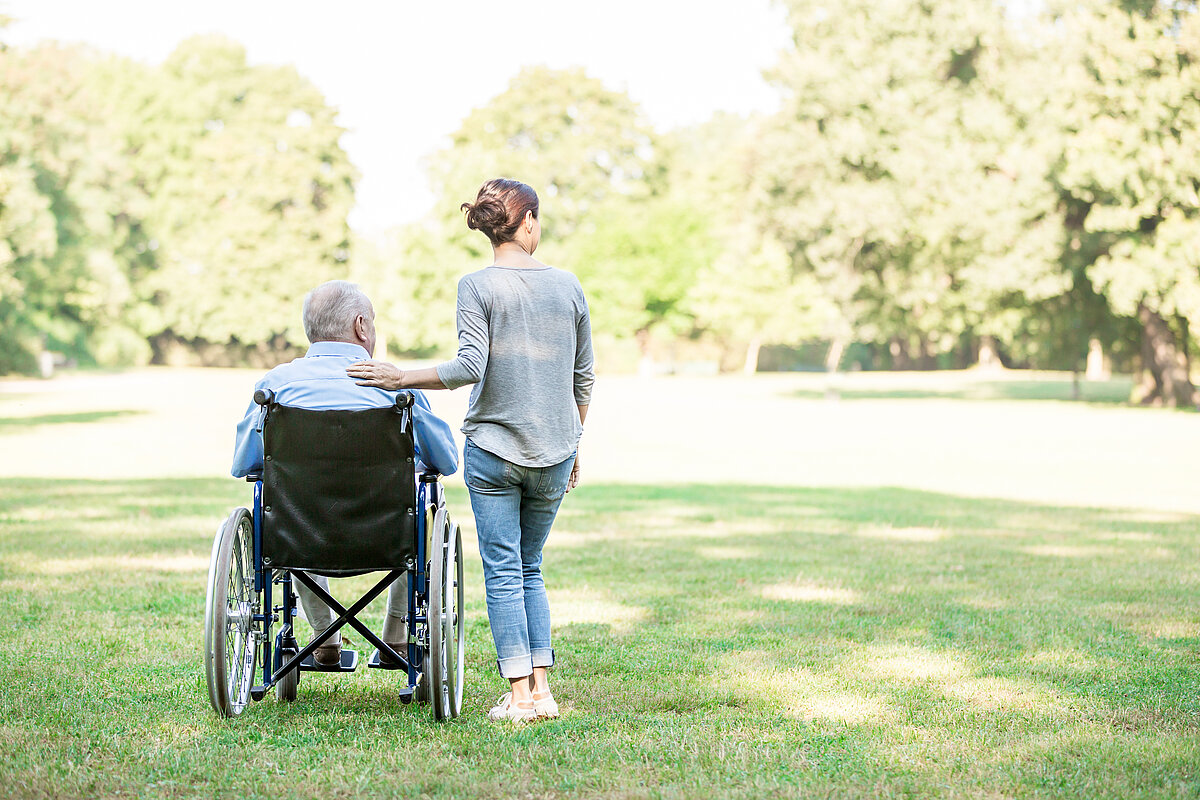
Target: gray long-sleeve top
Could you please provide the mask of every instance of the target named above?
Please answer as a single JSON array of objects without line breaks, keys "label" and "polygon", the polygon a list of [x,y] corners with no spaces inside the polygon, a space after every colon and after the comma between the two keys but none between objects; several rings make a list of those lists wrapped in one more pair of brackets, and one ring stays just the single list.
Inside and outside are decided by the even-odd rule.
[{"label": "gray long-sleeve top", "polygon": [[589,404],[594,377],[589,312],[580,282],[572,273],[550,267],[533,269],[491,266],[465,276],[458,284],[457,309],[458,357],[437,366],[438,377],[450,390],[475,382],[462,432],[477,446],[521,466],[541,467],[559,464],[575,452],[582,429],[576,406]]}]

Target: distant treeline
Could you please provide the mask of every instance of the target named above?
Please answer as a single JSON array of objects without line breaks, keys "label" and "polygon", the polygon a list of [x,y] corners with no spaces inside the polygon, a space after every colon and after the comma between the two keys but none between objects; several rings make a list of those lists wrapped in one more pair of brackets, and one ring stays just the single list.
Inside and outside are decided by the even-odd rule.
[{"label": "distant treeline", "polygon": [[468,115],[446,149],[428,159],[438,202],[429,217],[374,241],[353,240],[345,222],[356,176],[338,143],[341,132],[322,96],[291,68],[249,67],[242,48],[223,39],[189,39],[160,67],[55,46],[0,52],[0,372],[30,370],[44,348],[101,365],[144,362],[269,363],[304,345],[297,309],[303,291],[332,276],[359,280],[372,292],[391,353],[431,356],[453,351],[455,281],[491,257],[486,239],[466,229],[458,208],[487,176],[510,175],[532,184],[543,197],[543,259],[578,273],[588,292],[601,359],[632,364],[640,358],[711,359],[728,368],[755,368],[763,346],[819,349],[826,368],[930,368],[970,365],[982,354],[1013,366],[1082,370],[1089,355],[1142,374],[1135,400],[1194,404],[1189,355],[1200,327],[1200,19],[1194,2],[1046,2],[1035,16],[989,0],[934,4],[905,0],[787,1],[793,41],[769,76],[781,94],[778,112],[750,118],[724,116],[668,134],[655,131],[629,97],[576,70],[524,69],[503,93]]}]

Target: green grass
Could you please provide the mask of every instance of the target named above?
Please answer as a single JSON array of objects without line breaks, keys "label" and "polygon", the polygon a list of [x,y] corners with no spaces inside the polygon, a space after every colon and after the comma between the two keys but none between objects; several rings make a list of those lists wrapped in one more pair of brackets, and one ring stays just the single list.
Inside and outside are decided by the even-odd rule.
[{"label": "green grass", "polygon": [[[1043,373],[1031,378],[1013,378],[1009,372],[1003,379],[987,380],[986,373],[950,372],[946,373],[931,373],[928,378],[916,373],[853,373],[836,376],[838,398],[846,400],[909,400],[942,399],[985,401],[1063,401],[1113,405],[1128,404],[1132,391],[1132,381],[1127,375],[1101,380],[1075,382],[1068,373]],[[826,396],[825,388],[802,388],[792,392],[791,396],[797,399],[820,399]],[[809,380],[828,381],[824,375]]]},{"label": "green grass", "polygon": [[44,414],[27,417],[0,417],[0,436],[7,432],[13,433],[26,431],[31,428],[51,425],[70,424],[86,424],[134,416],[144,413],[136,410],[111,410],[52,414]]},{"label": "green grass", "polygon": [[201,657],[204,585],[212,534],[231,507],[246,503],[248,486],[229,479],[79,481],[0,479],[0,725],[0,797],[729,797],[1179,797],[1200,796],[1200,519],[1187,514],[1057,507],[890,488],[820,489],[690,485],[662,489],[588,484],[567,498],[546,557],[559,665],[553,677],[564,718],[519,729],[485,723],[482,712],[500,695],[465,493],[452,485],[448,500],[469,534],[466,713],[454,723],[434,723],[427,708],[398,703],[396,674],[363,670],[347,677],[303,674],[297,703],[259,702],[234,721],[219,720],[208,706]]}]

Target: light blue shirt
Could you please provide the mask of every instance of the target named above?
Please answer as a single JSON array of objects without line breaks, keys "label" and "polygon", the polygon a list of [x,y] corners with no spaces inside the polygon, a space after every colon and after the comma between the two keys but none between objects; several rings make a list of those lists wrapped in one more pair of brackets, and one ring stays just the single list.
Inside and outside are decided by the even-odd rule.
[{"label": "light blue shirt", "polygon": [[[360,386],[346,374],[347,366],[371,357],[361,345],[341,342],[319,342],[311,345],[305,356],[273,368],[256,384],[254,389],[274,390],[276,402],[282,405],[313,410],[358,410],[392,406],[397,393],[373,387]],[[450,426],[431,412],[429,402],[421,391],[411,390],[415,400],[412,409],[418,473],[431,468],[444,476],[457,472],[458,454]],[[252,399],[243,419],[238,425],[232,471],[235,478],[263,469],[263,435],[256,429],[260,408]]]}]

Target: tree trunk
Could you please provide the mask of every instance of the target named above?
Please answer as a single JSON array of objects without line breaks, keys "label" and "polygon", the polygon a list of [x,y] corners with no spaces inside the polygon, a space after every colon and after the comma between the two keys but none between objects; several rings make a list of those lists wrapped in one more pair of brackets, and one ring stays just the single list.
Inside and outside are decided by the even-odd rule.
[{"label": "tree trunk", "polygon": [[847,338],[838,336],[834,338],[830,343],[825,362],[827,374],[827,380],[825,396],[827,400],[840,400],[840,391],[837,376],[844,352],[848,344]]},{"label": "tree trunk", "polygon": [[977,363],[979,369],[987,371],[996,371],[1000,370],[1002,366],[998,354],[998,345],[994,336],[988,335],[983,335],[980,340]]},{"label": "tree trunk", "polygon": [[847,343],[844,338],[839,337],[832,340],[828,349],[825,364],[827,372],[834,373],[838,371]]},{"label": "tree trunk", "polygon": [[642,376],[653,376],[658,374],[659,370],[651,352],[649,329],[641,329],[635,332],[635,340],[638,345],[640,356],[638,370],[638,374]]},{"label": "tree trunk", "polygon": [[1102,343],[1096,337],[1089,340],[1089,349],[1086,362],[1085,378],[1090,381],[1107,380],[1111,375],[1106,362]]},{"label": "tree trunk", "polygon": [[1162,316],[1144,304],[1138,304],[1138,318],[1143,328],[1142,362],[1146,374],[1140,384],[1135,389],[1134,399],[1143,404],[1165,405],[1170,407],[1193,406],[1196,402],[1196,390],[1190,379],[1186,345],[1180,348],[1175,332]]},{"label": "tree trunk", "polygon": [[932,371],[938,369],[937,357],[931,349],[929,341],[927,337],[921,336],[919,340],[920,347],[918,361],[918,369],[928,371]]},{"label": "tree trunk", "polygon": [[891,369],[900,371],[913,369],[914,366],[908,350],[907,342],[899,336],[893,336],[889,343],[889,352],[892,358]]},{"label": "tree trunk", "polygon": [[743,369],[743,373],[747,375],[751,375],[757,372],[758,361],[762,343],[761,337],[754,336],[751,340],[747,347]]}]

